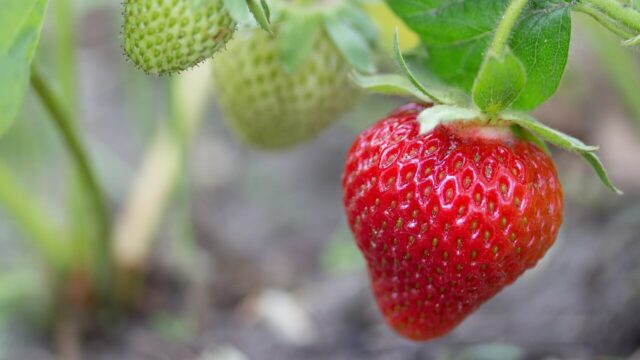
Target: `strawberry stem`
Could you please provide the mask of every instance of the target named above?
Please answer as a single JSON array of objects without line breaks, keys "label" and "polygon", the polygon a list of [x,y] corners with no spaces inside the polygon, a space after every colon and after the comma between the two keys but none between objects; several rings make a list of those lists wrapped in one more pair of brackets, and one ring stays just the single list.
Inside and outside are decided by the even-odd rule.
[{"label": "strawberry stem", "polygon": [[640,13],[633,8],[625,5],[615,0],[582,0],[582,3],[590,4],[591,5],[609,17],[631,29],[637,32],[640,32]]},{"label": "strawberry stem", "polygon": [[527,4],[529,0],[513,0],[509,5],[504,14],[497,28],[489,50],[495,54],[499,54],[503,53],[511,34],[512,30],[524,8]]},{"label": "strawberry stem", "polygon": [[604,27],[613,33],[620,37],[625,39],[629,39],[633,37],[633,35],[626,27],[620,26],[620,24],[601,12],[597,9],[589,5],[579,4],[574,7],[575,11],[581,12],[590,16]]},{"label": "strawberry stem", "polygon": [[87,189],[90,198],[93,204],[94,210],[98,220],[99,232],[104,239],[108,238],[109,226],[109,218],[107,208],[94,171],[89,160],[88,152],[76,131],[74,127],[74,122],[71,115],[66,110],[60,100],[54,93],[36,67],[32,65],[31,78],[31,84],[33,88],[48,112],[56,127],[60,133],[64,142]]}]

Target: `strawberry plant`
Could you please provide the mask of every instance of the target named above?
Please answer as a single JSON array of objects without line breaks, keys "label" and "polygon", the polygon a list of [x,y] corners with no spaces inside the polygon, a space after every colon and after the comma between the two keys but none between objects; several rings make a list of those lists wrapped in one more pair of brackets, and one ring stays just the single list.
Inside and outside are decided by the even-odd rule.
[{"label": "strawberry plant", "polygon": [[374,295],[387,322],[402,335],[417,340],[427,340],[448,333],[475,309],[536,264],[555,240],[562,218],[562,190],[546,142],[576,153],[590,164],[605,186],[615,193],[622,194],[611,182],[595,152],[597,148],[543,124],[527,113],[548,99],[557,89],[566,65],[571,34],[571,10],[586,12],[624,38],[623,46],[635,44],[640,26],[640,12],[616,1],[515,0],[511,1],[421,1],[389,0],[388,4],[421,39],[423,49],[405,59],[395,37],[395,54],[403,75],[354,76],[355,81],[363,87],[378,92],[412,96],[426,103],[401,108],[363,132],[354,143],[348,155],[343,179],[344,203],[351,229],[368,264]]},{"label": "strawberry plant", "polygon": [[[178,187],[183,203],[187,197],[185,155],[211,100],[213,85],[228,128],[246,143],[261,150],[290,149],[317,136],[353,108],[369,92],[412,98],[404,105],[370,125],[355,139],[347,154],[342,179],[343,203],[349,227],[367,264],[374,297],[386,322],[402,336],[421,341],[446,335],[475,310],[538,263],[556,240],[564,214],[563,189],[548,144],[574,153],[587,162],[607,189],[621,194],[606,172],[595,147],[544,124],[530,114],[557,91],[567,64],[574,11],[588,15],[620,39],[620,48],[640,45],[640,12],[637,1],[599,0],[387,0],[385,4],[359,0],[123,0],[120,39],[124,56],[115,55],[129,76],[146,79],[149,89],[163,94],[158,104],[135,104],[137,112],[157,108],[166,122],[157,123],[127,195],[115,196],[106,185],[109,174],[82,127],[83,92],[78,90],[76,25],[71,0],[57,0],[48,12],[49,0],[2,0],[0,15],[0,134],[9,130],[14,121],[42,112],[59,138],[69,160],[54,169],[61,174],[64,197],[52,195],[57,212],[50,212],[41,197],[7,160],[0,158],[0,206],[23,236],[39,265],[12,278],[0,276],[0,293],[5,282],[15,286],[17,303],[29,296],[46,299],[47,324],[60,335],[64,356],[73,359],[84,330],[103,326],[102,319],[119,317],[142,300],[153,244],[174,190]],[[606,66],[629,103],[633,103],[637,72],[625,72],[634,59],[620,57]],[[22,124],[24,137],[39,142],[40,127]],[[392,54],[400,70],[392,73],[378,59]],[[39,47],[46,15],[52,18],[42,37],[51,43]],[[34,281],[31,274],[37,272],[45,281]],[[157,79],[146,75],[166,75]]]}]

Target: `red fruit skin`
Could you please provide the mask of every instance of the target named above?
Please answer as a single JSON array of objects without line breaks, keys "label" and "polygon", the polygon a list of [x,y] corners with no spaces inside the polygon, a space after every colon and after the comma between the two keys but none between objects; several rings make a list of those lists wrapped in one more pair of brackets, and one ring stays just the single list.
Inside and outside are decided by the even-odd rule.
[{"label": "red fruit skin", "polygon": [[430,132],[419,135],[420,126],[416,117],[428,104],[410,104],[402,107],[361,133],[349,150],[343,176],[343,199],[350,227],[368,265],[373,292],[382,314],[390,326],[402,335],[414,340],[426,340],[445,335],[478,307],[537,263],[554,242],[562,221],[563,199],[561,186],[553,163],[549,156],[532,143],[515,138],[507,128],[455,124],[439,125]]}]

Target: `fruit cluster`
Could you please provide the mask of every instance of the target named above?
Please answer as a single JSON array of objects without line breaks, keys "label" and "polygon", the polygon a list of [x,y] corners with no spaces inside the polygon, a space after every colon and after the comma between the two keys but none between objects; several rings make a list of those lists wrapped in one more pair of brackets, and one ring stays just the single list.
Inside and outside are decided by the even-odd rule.
[{"label": "fruit cluster", "polygon": [[[125,0],[124,49],[134,63],[149,73],[164,74],[187,69],[226,47],[214,60],[214,76],[222,109],[230,129],[248,143],[263,149],[282,149],[297,145],[320,133],[356,103],[362,93],[351,81],[368,90],[417,98],[423,102],[404,105],[360,134],[348,152],[342,180],[344,205],[351,230],[368,265],[374,296],[388,324],[407,338],[425,340],[447,334],[469,314],[536,264],[553,244],[562,222],[563,203],[562,188],[545,142],[580,154],[594,169],[607,188],[619,193],[608,177],[594,147],[548,127],[524,112],[533,109],[556,91],[566,62],[570,33],[570,6],[559,6],[554,2],[514,0],[506,8],[465,0],[448,7],[439,2],[390,2],[391,7],[420,38],[432,57],[424,61],[415,51],[412,61],[423,65],[418,79],[399,50],[399,35],[395,33],[394,52],[403,74],[370,75],[374,70],[373,52],[378,34],[361,1],[325,2],[273,2],[271,11],[264,0]],[[245,14],[251,13],[264,31],[253,27],[235,32]],[[450,51],[461,43],[472,47],[464,51]],[[492,43],[486,36],[493,33],[491,18],[497,25]],[[473,21],[460,29],[463,18]],[[530,20],[517,22],[523,13]],[[557,34],[559,41],[546,41]]]}]

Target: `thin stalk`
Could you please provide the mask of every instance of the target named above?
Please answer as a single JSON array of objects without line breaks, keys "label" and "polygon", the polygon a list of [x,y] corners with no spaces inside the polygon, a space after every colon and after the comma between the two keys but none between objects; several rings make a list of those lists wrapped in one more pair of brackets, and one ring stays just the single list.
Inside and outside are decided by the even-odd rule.
[{"label": "thin stalk", "polygon": [[66,147],[73,159],[74,164],[87,189],[88,195],[92,202],[98,220],[99,232],[105,239],[108,237],[109,227],[109,220],[107,208],[93,169],[89,160],[88,153],[83,143],[74,128],[72,117],[61,104],[61,103],[43,77],[34,65],[31,72],[31,85],[47,110],[56,127],[60,133]]},{"label": "thin stalk", "polygon": [[611,18],[618,21],[627,26],[635,31],[640,32],[640,13],[633,8],[622,4],[616,0],[582,0],[583,3],[589,4],[595,7]]},{"label": "thin stalk", "polygon": [[592,17],[596,21],[611,32],[624,39],[631,39],[634,35],[625,28],[620,26],[620,24],[615,21],[591,6],[582,4],[579,4],[574,7],[574,10],[588,15]]},{"label": "thin stalk", "polygon": [[513,0],[509,5],[504,14],[497,28],[489,50],[495,54],[501,54],[506,46],[512,31],[518,19],[528,2],[528,0]]},{"label": "thin stalk", "polygon": [[73,8],[70,0],[54,0],[55,21],[56,43],[56,56],[57,74],[62,90],[62,96],[66,105],[70,112],[75,113],[77,104],[76,77],[75,71],[76,67],[76,59],[75,38]]}]

